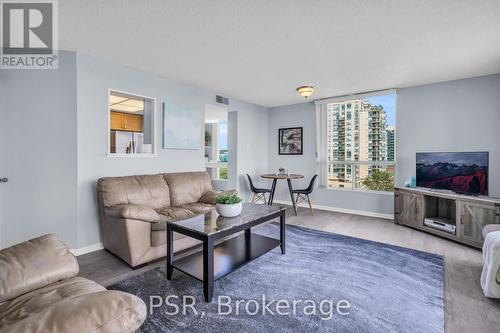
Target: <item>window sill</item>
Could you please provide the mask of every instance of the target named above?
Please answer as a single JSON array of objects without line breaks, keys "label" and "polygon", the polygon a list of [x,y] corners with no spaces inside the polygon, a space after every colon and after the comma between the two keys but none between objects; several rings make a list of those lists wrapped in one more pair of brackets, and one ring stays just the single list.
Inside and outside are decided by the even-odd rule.
[{"label": "window sill", "polygon": [[360,193],[371,194],[384,195],[389,196],[393,196],[394,194],[394,192],[369,190],[350,189],[340,188],[334,188],[324,187],[320,187],[320,189],[322,189],[330,191],[349,192]]}]

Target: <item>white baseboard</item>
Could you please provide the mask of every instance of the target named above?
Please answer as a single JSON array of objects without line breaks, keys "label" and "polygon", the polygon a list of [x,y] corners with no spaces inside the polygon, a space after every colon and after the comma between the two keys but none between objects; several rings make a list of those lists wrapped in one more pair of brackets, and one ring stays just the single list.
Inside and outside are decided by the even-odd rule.
[{"label": "white baseboard", "polygon": [[71,253],[76,256],[78,256],[89,253],[97,251],[103,249],[103,244],[101,243],[97,243],[91,245],[76,249],[70,249]]},{"label": "white baseboard", "polygon": [[[394,218],[393,214],[388,214],[358,210],[348,209],[336,207],[326,206],[320,205],[316,205],[312,204],[313,208],[316,209],[330,211],[343,213],[357,215],[386,219],[393,220]],[[272,202],[276,203],[288,205],[292,205],[290,201],[282,200],[275,200]],[[308,204],[302,203],[298,205],[301,207],[309,208]]]}]

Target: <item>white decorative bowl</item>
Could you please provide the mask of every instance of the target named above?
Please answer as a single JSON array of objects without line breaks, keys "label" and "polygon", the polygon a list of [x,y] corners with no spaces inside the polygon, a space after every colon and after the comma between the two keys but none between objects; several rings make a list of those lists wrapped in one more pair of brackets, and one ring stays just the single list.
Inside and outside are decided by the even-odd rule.
[{"label": "white decorative bowl", "polygon": [[217,203],[216,205],[216,209],[219,215],[225,217],[233,217],[237,216],[241,213],[242,209],[242,202],[235,204],[221,204]]}]

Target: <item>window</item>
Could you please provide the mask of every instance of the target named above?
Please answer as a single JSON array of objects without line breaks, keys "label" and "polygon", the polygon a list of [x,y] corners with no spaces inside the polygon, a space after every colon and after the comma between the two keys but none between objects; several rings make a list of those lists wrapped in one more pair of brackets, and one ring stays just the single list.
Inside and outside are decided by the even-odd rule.
[{"label": "window", "polygon": [[370,94],[341,99],[333,99],[317,101],[318,122],[321,127],[318,137],[318,158],[320,174],[320,181],[324,187],[363,190],[386,191],[393,191],[394,184],[395,158],[395,97],[395,91],[388,91],[381,94]]},{"label": "window", "polygon": [[155,150],[154,141],[154,114],[155,100],[151,98],[115,91],[109,91],[109,138],[108,155],[124,156],[153,154]]}]

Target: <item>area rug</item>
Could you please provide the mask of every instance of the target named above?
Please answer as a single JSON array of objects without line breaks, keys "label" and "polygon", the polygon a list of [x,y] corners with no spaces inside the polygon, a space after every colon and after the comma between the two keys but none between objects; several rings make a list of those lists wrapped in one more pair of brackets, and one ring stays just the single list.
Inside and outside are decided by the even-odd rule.
[{"label": "area rug", "polygon": [[[282,256],[279,247],[216,282],[213,301],[208,304],[203,301],[203,288],[200,282],[176,270],[171,281],[166,280],[165,267],[161,267],[121,282],[109,288],[135,294],[142,298],[148,306],[148,316],[140,331],[149,333],[168,332],[373,332],[444,332],[443,290],[444,270],[444,259],[438,255],[321,231],[288,225],[286,231],[286,254]],[[255,232],[279,237],[279,226],[274,223],[259,228]]]}]

